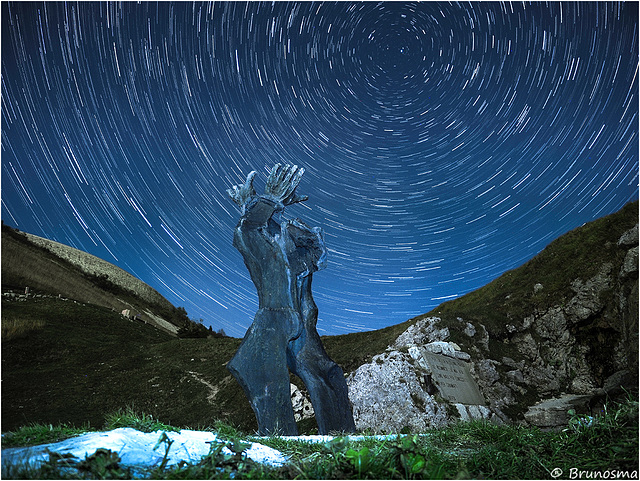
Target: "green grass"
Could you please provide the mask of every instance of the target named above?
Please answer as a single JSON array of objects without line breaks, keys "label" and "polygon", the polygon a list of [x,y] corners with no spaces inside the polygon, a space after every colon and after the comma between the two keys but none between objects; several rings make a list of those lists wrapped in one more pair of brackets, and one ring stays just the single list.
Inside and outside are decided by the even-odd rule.
[{"label": "green grass", "polygon": [[43,424],[33,423],[3,434],[2,439],[2,448],[20,447],[52,443],[55,443],[87,432],[91,430],[88,424],[79,428],[65,424],[59,424],[55,426],[51,424],[45,425]]},{"label": "green grass", "polygon": [[[2,427],[5,432],[29,423],[82,425],[103,426],[106,414],[130,407],[177,425],[207,426],[219,420],[238,425],[248,432],[255,428],[255,418],[243,393],[224,366],[236,350],[240,340],[228,338],[196,339],[178,339],[140,322],[128,320],[106,308],[53,299],[29,300],[21,302],[2,301],[2,318],[44,320],[44,325],[24,336],[2,341]],[[214,397],[211,387],[219,390]]]},{"label": "green grass", "polygon": [[[222,434],[233,454],[225,455],[221,450],[222,445],[212,447],[211,452],[199,464],[182,464],[171,467],[161,466],[148,472],[134,472],[119,464],[117,453],[100,451],[84,460],[72,462],[68,459],[56,457],[40,469],[13,467],[8,476],[13,478],[68,479],[82,476],[94,479],[144,477],[156,479],[298,479],[457,479],[465,478],[496,479],[550,479],[554,469],[565,473],[558,479],[567,479],[573,470],[600,472],[614,470],[631,472],[638,469],[638,403],[636,397],[628,396],[625,400],[608,402],[600,414],[592,418],[573,415],[568,426],[562,432],[548,432],[522,426],[504,426],[477,421],[431,430],[423,435],[402,435],[381,440],[371,437],[357,442],[339,437],[327,443],[312,443],[275,437],[256,438],[219,423],[214,431]],[[76,430],[67,426],[31,425],[3,436],[3,447],[55,441],[87,431],[88,427]],[[288,464],[280,468],[273,468],[255,463],[241,455],[248,446],[244,441],[259,442],[279,450],[290,458]],[[129,409],[106,417],[117,420],[116,427],[171,430],[175,428]],[[159,449],[166,449],[171,444],[160,438]],[[75,466],[73,471],[64,467]]]},{"label": "green grass", "polygon": [[179,431],[179,429],[161,422],[156,419],[151,415],[136,412],[132,407],[126,407],[106,416],[104,430],[111,430],[125,427],[129,427],[139,431],[148,433],[158,431]]}]

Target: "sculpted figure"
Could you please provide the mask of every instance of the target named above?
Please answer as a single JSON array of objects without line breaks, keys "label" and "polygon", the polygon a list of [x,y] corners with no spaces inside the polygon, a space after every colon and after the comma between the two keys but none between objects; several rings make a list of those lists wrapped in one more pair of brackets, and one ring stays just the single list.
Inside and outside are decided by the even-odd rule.
[{"label": "sculpted figure", "polygon": [[238,350],[227,366],[245,392],[256,415],[260,434],[294,435],[298,433],[290,397],[289,369],[303,380],[310,395],[320,434],[326,434],[331,431],[354,432],[355,427],[342,370],[325,352],[316,329],[318,310],[312,296],[311,285],[313,273],[326,266],[326,251],[322,230],[317,227],[311,228],[299,219],[278,223],[275,218],[286,206],[307,200],[307,196],[298,196],[295,191],[305,170],[294,166],[276,164],[269,175],[263,196],[257,195],[253,186],[255,171],[249,174],[244,184],[235,186],[227,191],[232,199],[241,208],[241,217],[234,233],[233,245],[240,251],[258,293],[259,309]]}]

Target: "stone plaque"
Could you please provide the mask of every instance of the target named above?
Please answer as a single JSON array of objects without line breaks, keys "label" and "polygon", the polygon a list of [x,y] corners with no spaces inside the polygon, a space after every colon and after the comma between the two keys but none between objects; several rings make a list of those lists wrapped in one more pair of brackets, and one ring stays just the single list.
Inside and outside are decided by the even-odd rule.
[{"label": "stone plaque", "polygon": [[432,379],[438,388],[442,396],[450,402],[471,405],[484,405],[485,401],[477,385],[470,372],[469,367],[464,361],[433,353],[423,352],[424,357],[432,371]]}]

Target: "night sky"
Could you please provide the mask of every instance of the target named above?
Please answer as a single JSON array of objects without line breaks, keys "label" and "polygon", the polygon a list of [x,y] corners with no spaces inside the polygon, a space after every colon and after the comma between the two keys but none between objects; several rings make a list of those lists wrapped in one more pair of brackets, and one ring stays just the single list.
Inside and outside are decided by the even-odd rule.
[{"label": "night sky", "polygon": [[329,252],[328,267],[314,276],[314,296],[319,308],[319,333],[333,334],[376,329],[401,322],[482,286],[533,257],[558,236],[586,222],[614,212],[638,196],[638,3],[374,3],[133,3],[2,3],[2,220],[13,227],[85,250],[121,267],[148,283],[192,317],[236,337],[243,336],[257,309],[257,296],[240,254],[232,246],[232,234],[240,213],[225,191],[257,169],[256,188],[260,194],[273,164],[298,164],[307,169],[297,192],[310,200],[287,208],[284,217],[299,217],[312,226],[323,227]]}]

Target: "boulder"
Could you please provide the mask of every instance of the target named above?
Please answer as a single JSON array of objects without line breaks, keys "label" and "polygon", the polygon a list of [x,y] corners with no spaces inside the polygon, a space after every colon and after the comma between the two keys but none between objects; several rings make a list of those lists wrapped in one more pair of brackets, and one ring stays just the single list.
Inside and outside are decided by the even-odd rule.
[{"label": "boulder", "polygon": [[368,429],[376,433],[398,433],[403,430],[414,432],[422,432],[429,428],[444,426],[449,422],[446,409],[447,403],[439,402],[428,392],[434,388],[431,383],[429,374],[414,361],[410,354],[393,350],[374,357],[371,363],[361,366],[347,378],[350,400],[352,404],[355,423],[358,430]]},{"label": "boulder", "polygon": [[548,399],[530,407],[524,415],[524,418],[531,424],[544,429],[555,429],[563,427],[567,425],[570,417],[569,410],[573,410],[578,413],[585,413],[589,412],[589,402],[593,396],[585,395],[578,395],[566,394],[557,398]]}]

